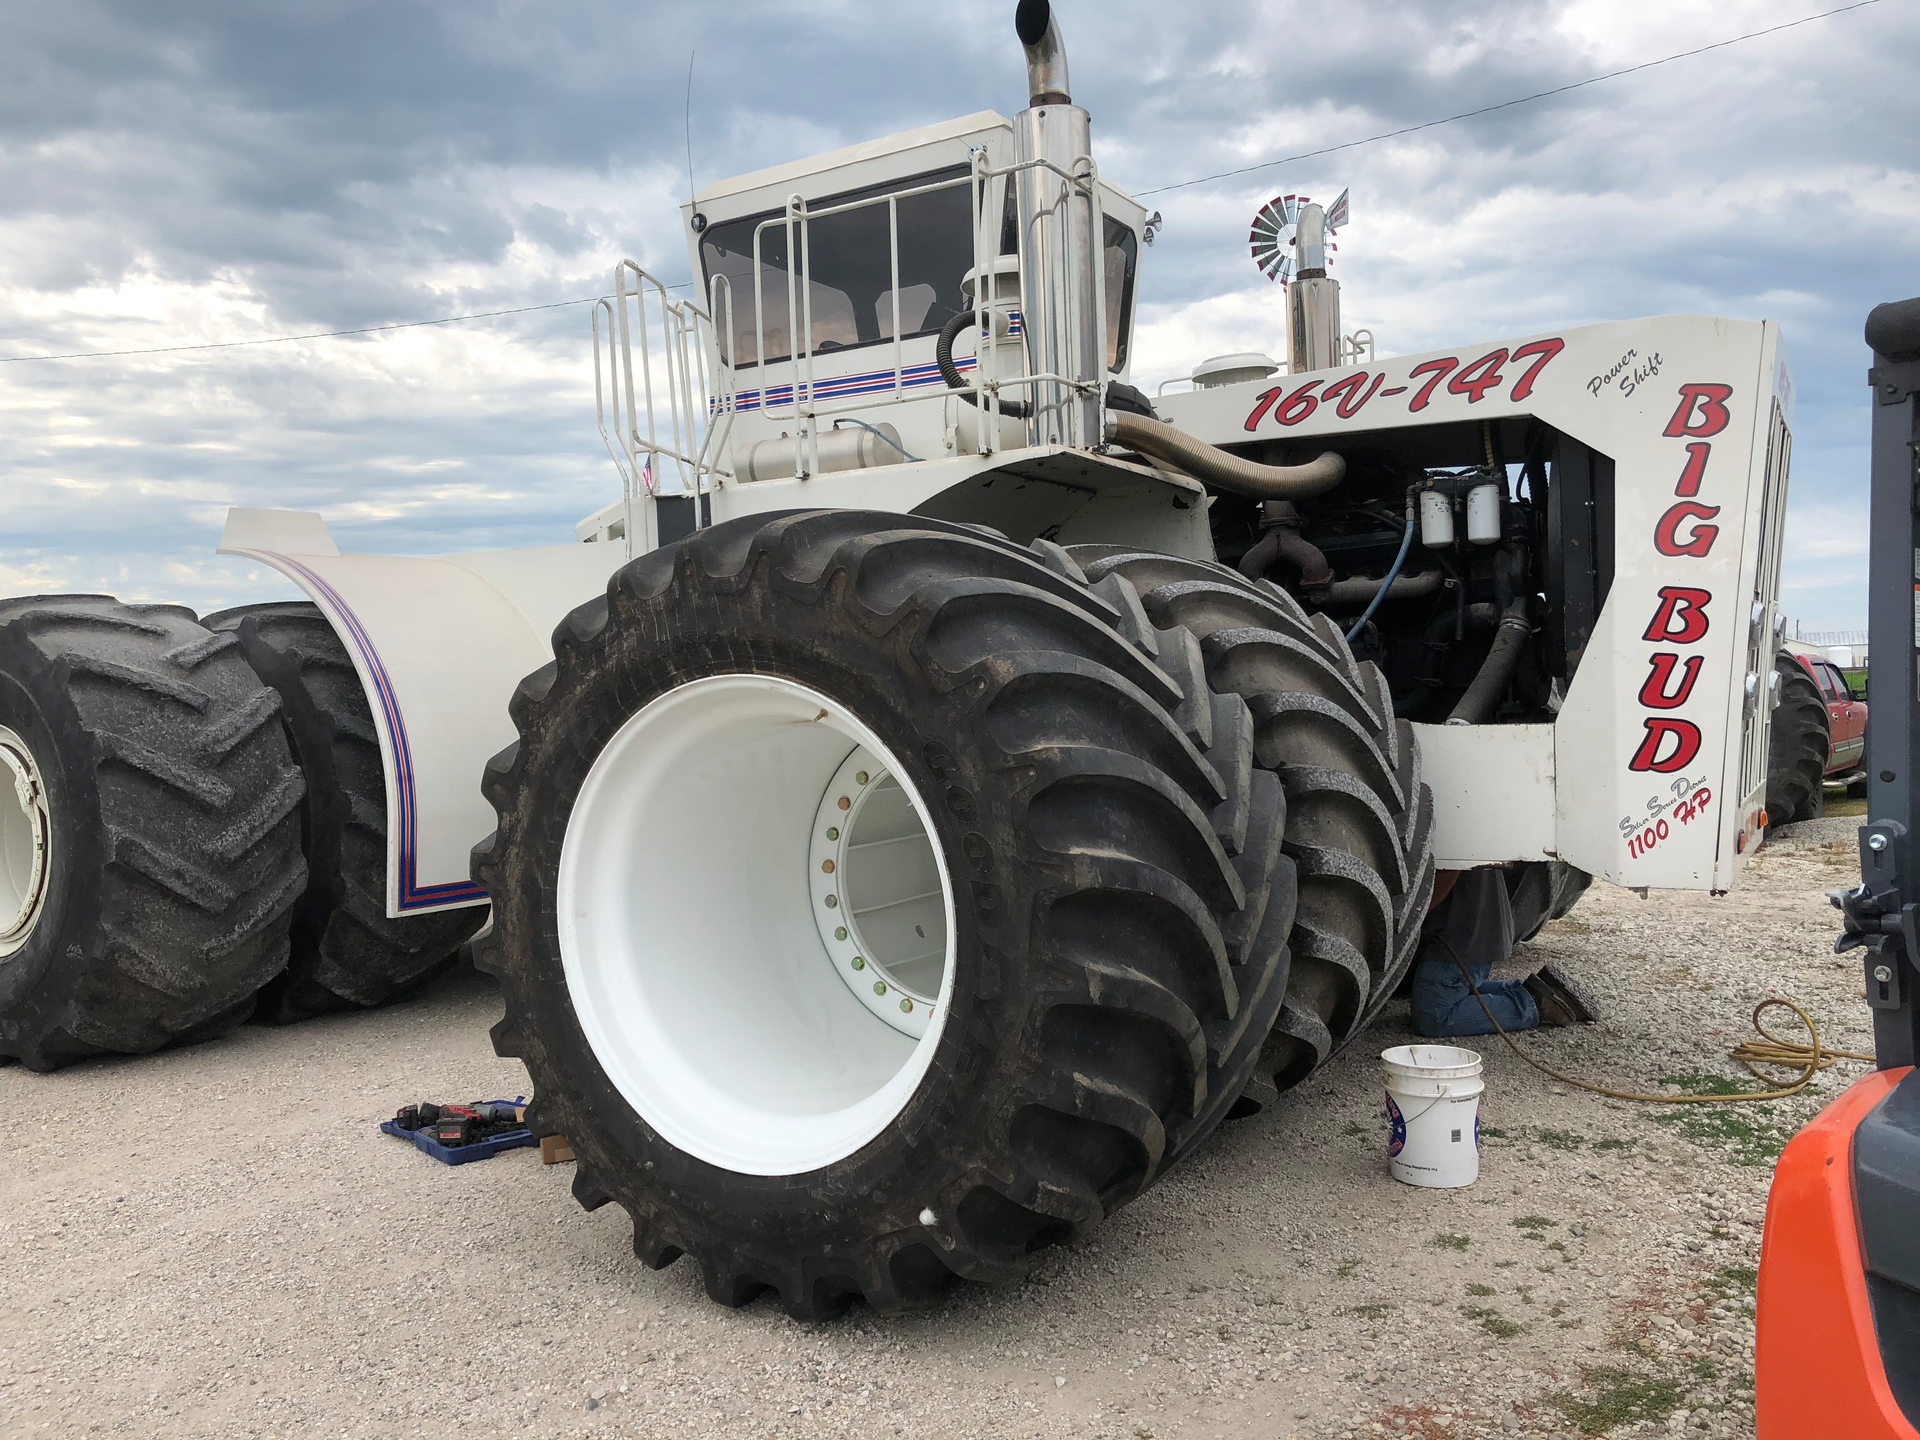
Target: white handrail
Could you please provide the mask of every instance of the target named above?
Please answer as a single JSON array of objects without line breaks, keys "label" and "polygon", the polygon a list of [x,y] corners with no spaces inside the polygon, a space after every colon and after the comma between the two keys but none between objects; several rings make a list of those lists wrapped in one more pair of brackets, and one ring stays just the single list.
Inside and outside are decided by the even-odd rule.
[{"label": "white handrail", "polygon": [[[711,317],[690,301],[673,301],[664,283],[628,258],[615,267],[613,296],[597,299],[592,310],[597,425],[622,479],[625,541],[629,555],[634,551],[634,501],[643,494],[658,497],[664,489],[665,466],[672,464],[679,493],[693,497],[696,529],[702,524],[701,504],[710,487],[730,480],[733,472],[722,460],[737,406],[730,369],[725,394],[712,396],[707,360]],[[724,300],[728,323],[734,318],[731,285],[717,276],[708,296],[714,309]],[[665,414],[656,411],[654,370],[657,347]],[[640,365],[637,385],[632,360],[637,336]],[[611,400],[612,430],[606,419]]]}]

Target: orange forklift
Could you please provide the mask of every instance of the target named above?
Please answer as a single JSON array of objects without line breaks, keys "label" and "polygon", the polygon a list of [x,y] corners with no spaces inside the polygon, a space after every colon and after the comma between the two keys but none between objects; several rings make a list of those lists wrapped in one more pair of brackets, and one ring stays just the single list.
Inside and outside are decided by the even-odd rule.
[{"label": "orange forklift", "polygon": [[1868,317],[1865,336],[1872,351],[1869,657],[1871,692],[1878,706],[1865,760],[1870,820],[1859,829],[1862,884],[1833,896],[1845,919],[1837,950],[1862,956],[1867,1000],[1873,1011],[1877,1070],[1848,1089],[1792,1140],[1779,1159],[1770,1193],[1759,1275],[1756,1374],[1757,1440],[1920,1440],[1920,1071],[1920,875],[1915,872],[1920,800],[1920,298],[1880,305]]}]

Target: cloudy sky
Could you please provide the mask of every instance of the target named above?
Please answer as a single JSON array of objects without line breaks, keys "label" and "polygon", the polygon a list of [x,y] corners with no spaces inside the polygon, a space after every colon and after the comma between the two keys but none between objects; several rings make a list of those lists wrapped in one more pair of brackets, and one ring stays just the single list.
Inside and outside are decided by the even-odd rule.
[{"label": "cloudy sky", "polygon": [[[695,54],[690,147],[698,183],[983,108],[1010,113],[1025,102],[1010,0],[911,6],[872,0],[734,0],[724,5],[532,0],[0,0],[0,358],[228,341],[542,304],[598,294],[622,254],[676,281],[687,276],[675,207],[687,191],[686,69]],[[1346,315],[1392,353],[1634,315],[1698,312],[1782,321],[1799,388],[1785,608],[1812,630],[1865,624],[1866,310],[1920,291],[1920,2],[1881,0],[1862,9],[1521,107],[1311,161],[1152,195],[1168,224],[1144,271],[1136,379],[1152,383],[1222,350],[1282,348],[1282,293],[1258,275],[1243,249],[1247,218],[1277,190],[1354,194],[1340,255]],[[344,548],[419,554],[561,541],[618,487],[594,429],[586,306],[441,327],[199,353],[0,364],[0,594],[89,589],[213,608],[286,591],[211,552],[229,503],[320,510]],[[1092,109],[1103,174],[1134,193],[1499,102],[1817,12],[1822,0],[1358,0],[1345,4],[1063,0],[1076,100]]]}]

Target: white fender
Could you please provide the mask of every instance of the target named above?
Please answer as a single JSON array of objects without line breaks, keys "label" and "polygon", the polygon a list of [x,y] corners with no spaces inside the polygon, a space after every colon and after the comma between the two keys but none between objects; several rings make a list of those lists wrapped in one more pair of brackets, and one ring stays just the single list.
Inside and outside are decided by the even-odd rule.
[{"label": "white fender", "polygon": [[552,660],[551,631],[570,610],[604,592],[610,574],[627,558],[620,544],[578,544],[427,558],[340,554],[319,514],[236,508],[230,510],[218,551],[265,563],[298,585],[326,615],[351,654],[374,718],[385,764],[388,813],[388,914],[395,917],[486,903],[486,893],[469,879],[469,850],[494,827],[495,813],[479,792],[484,763],[516,738],[507,703],[519,680]]}]

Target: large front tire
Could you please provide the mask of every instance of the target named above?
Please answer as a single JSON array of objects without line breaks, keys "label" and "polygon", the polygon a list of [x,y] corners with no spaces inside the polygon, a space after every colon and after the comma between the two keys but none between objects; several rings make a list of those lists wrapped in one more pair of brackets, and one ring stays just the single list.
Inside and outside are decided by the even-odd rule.
[{"label": "large front tire", "polygon": [[[521,739],[490,766],[485,786],[500,826],[474,857],[497,917],[482,962],[501,976],[507,1009],[495,1045],[529,1066],[537,1130],[566,1135],[580,1161],[574,1193],[587,1206],[618,1200],[632,1217],[636,1254],[654,1267],[693,1254],[714,1299],[736,1305],[771,1287],[795,1317],[828,1315],[858,1295],[880,1310],[927,1303],[955,1276],[1000,1281],[1025,1274],[1038,1247],[1074,1236],[1144,1189],[1220,1120],[1245,1087],[1283,994],[1292,899],[1281,786],[1252,767],[1252,728],[1243,702],[1169,677],[1201,670],[1191,637],[1150,628],[1128,587],[1090,588],[1057,546],[1025,552],[996,537],[939,522],[859,512],[809,512],[729,522],[629,564],[555,632],[556,662],[523,682],[511,708]],[[882,826],[862,839],[869,788],[889,787]]]},{"label": "large front tire", "polygon": [[286,964],[290,910],[305,884],[297,815],[304,787],[280,729],[278,698],[254,677],[231,636],[210,634],[182,607],[122,604],[106,596],[48,596],[0,602],[0,1056],[44,1072],[101,1052],[139,1053],[213,1037],[248,1018],[256,991]]}]

